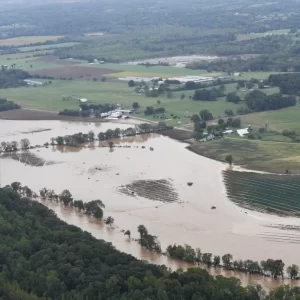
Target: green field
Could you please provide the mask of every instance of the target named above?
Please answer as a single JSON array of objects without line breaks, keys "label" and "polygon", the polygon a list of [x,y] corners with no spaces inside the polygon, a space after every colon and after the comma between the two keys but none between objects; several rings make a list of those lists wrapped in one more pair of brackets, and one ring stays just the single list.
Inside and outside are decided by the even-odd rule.
[{"label": "green field", "polygon": [[222,139],[209,142],[195,143],[190,146],[189,149],[199,154],[216,160],[225,161],[226,155],[231,154],[233,157],[234,164],[240,165],[248,169],[264,171],[276,173],[285,173],[287,168],[292,173],[300,174],[300,144],[294,143],[277,142],[269,141],[253,140],[233,138],[227,138],[229,137]]},{"label": "green field", "polygon": [[253,113],[241,116],[242,123],[245,125],[250,125],[256,128],[264,127],[265,123],[268,122],[270,130],[281,131],[287,129],[292,130],[300,134],[300,103],[298,102],[297,106],[285,108],[280,110],[261,112],[257,113]]},{"label": "green field", "polygon": [[300,176],[265,174],[246,172],[224,171],[223,175],[228,197],[233,202],[242,207],[253,210],[286,216],[300,216],[300,203],[299,199],[300,189]]},{"label": "green field", "polygon": [[22,37],[17,37],[13,38],[5,39],[0,40],[0,46],[18,46],[31,44],[36,43],[41,43],[45,42],[49,40],[53,41],[57,40],[63,36],[20,36]]},{"label": "green field", "polygon": [[120,73],[113,73],[109,76],[114,77],[161,77],[166,78],[174,76],[183,76],[187,75],[194,76],[217,76],[223,73],[209,73],[205,70],[193,70],[185,68],[174,67],[170,66],[151,66],[149,67],[141,65],[120,64],[108,63],[104,64],[97,64],[93,65],[87,64],[83,64],[83,66],[88,66],[96,68],[106,68],[116,70],[120,70]]},{"label": "green field", "polygon": [[72,42],[67,42],[65,43],[51,44],[45,45],[35,46],[19,47],[18,50],[22,52],[26,52],[35,51],[45,50],[54,48],[58,48],[71,47],[80,43]]}]

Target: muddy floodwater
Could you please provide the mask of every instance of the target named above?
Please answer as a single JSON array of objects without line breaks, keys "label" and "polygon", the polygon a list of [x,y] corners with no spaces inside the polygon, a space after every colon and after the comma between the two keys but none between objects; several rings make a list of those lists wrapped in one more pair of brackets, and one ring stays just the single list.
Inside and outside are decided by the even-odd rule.
[{"label": "muddy floodwater", "polygon": [[[300,231],[282,230],[283,225],[300,226],[300,220],[296,218],[284,218],[245,210],[227,200],[221,172],[226,166],[222,163],[205,158],[188,151],[185,144],[157,134],[151,134],[115,140],[115,148],[100,147],[98,142],[83,148],[75,148],[51,146],[47,149],[43,148],[30,150],[30,157],[37,157],[44,163],[36,165],[28,163],[23,159],[4,157],[0,160],[0,181],[2,186],[18,180],[23,185],[27,185],[37,192],[44,187],[50,188],[59,193],[64,189],[69,189],[75,199],[85,201],[101,199],[106,206],[104,214],[115,218],[115,226],[110,228],[91,218],[55,203],[45,202],[48,207],[54,210],[61,219],[91,233],[96,237],[113,243],[117,249],[157,264],[164,264],[174,269],[181,267],[185,268],[189,265],[141,249],[137,243],[126,238],[121,230],[130,230],[134,239],[138,237],[137,226],[143,224],[151,234],[157,235],[163,250],[170,244],[186,244],[201,248],[201,252],[210,252],[217,255],[231,253],[235,259],[263,260],[268,258],[282,259],[286,265],[300,264]],[[86,133],[90,130],[94,130],[96,134],[109,128],[126,128],[133,125],[110,123],[91,124],[56,121],[0,121],[0,142],[5,141],[19,140],[26,137],[34,144],[44,144],[52,137],[80,132]],[[279,280],[275,281],[259,276],[249,276],[239,273],[210,270],[212,274],[220,273],[226,276],[234,275],[240,278],[244,284],[259,283],[268,289],[283,283]],[[187,182],[193,183],[190,187]]]}]

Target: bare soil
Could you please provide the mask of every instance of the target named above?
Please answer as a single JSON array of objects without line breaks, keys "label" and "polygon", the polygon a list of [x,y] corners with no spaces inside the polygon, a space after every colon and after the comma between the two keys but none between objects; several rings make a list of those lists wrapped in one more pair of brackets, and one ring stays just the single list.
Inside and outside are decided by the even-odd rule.
[{"label": "bare soil", "polygon": [[36,75],[52,77],[58,79],[64,78],[81,79],[92,79],[94,78],[101,79],[104,75],[121,72],[120,70],[114,70],[107,68],[96,67],[92,67],[76,65],[72,62],[60,60],[53,56],[44,56],[38,60],[50,63],[56,63],[61,66],[53,68],[45,68],[37,70],[31,71],[30,74],[34,76]]}]

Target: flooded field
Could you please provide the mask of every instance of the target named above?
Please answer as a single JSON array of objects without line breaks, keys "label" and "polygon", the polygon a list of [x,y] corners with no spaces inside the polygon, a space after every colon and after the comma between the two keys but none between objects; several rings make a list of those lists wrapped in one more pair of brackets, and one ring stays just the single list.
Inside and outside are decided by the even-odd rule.
[{"label": "flooded field", "polygon": [[[130,230],[133,238],[138,238],[137,226],[143,224],[151,234],[157,235],[163,250],[170,244],[186,244],[201,248],[201,252],[211,252],[217,255],[231,253],[235,259],[263,260],[268,258],[282,259],[286,265],[300,264],[299,252],[300,248],[300,220],[296,218],[287,218],[250,211],[237,206],[227,199],[222,179],[222,171],[225,167],[222,163],[199,156],[185,149],[186,145],[166,137],[153,134],[114,140],[115,148],[100,147],[98,142],[82,148],[59,147],[55,146],[30,150],[31,156],[43,161],[43,165],[39,167],[11,157],[0,159],[0,178],[1,186],[18,181],[36,191],[44,187],[53,189],[58,193],[65,189],[69,189],[76,200],[87,201],[101,199],[106,206],[104,214],[115,218],[115,227],[111,228],[70,208],[66,208],[55,203],[44,203],[55,211],[60,218],[85,230],[97,237],[113,243],[120,250],[154,263],[165,264],[172,268],[185,267],[189,265],[141,249],[138,244],[124,236],[121,230]],[[128,128],[127,124],[106,123],[96,124],[74,123],[58,121],[0,121],[0,142],[16,140],[26,137],[30,140],[32,145],[49,142],[51,137],[94,130],[96,134],[109,128]],[[231,272],[213,270],[211,272],[238,276],[245,284],[258,282],[268,288],[283,283],[279,280],[275,281],[258,276],[248,276]]]}]

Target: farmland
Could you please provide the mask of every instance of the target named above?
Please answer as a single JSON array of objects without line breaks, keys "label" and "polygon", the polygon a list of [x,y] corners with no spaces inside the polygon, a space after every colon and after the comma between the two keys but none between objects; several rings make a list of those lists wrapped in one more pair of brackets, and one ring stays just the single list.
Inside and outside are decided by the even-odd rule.
[{"label": "farmland", "polygon": [[286,175],[262,174],[247,172],[223,171],[224,181],[229,199],[241,207],[268,213],[286,216],[300,216],[300,203],[298,197],[300,193],[300,176],[290,175]]},{"label": "farmland", "polygon": [[207,143],[195,143],[189,146],[189,149],[196,153],[216,160],[225,161],[225,156],[231,154],[233,157],[234,164],[240,165],[248,169],[257,170],[283,174],[287,169],[294,174],[300,174],[300,144],[292,143],[268,141],[226,138],[224,139],[217,140]]},{"label": "farmland", "polygon": [[0,40],[0,46],[19,46],[37,43],[42,43],[48,41],[55,41],[63,37],[61,36],[25,36],[21,37],[18,37],[7,39]]},{"label": "farmland", "polygon": [[268,122],[269,126],[272,130],[281,131],[287,129],[292,130],[300,134],[300,126],[299,122],[300,110],[300,105],[298,101],[298,106],[294,107],[285,108],[280,110],[255,113],[242,116],[241,120],[244,125],[248,125],[250,124],[254,127],[258,128],[263,127],[266,122]]}]

